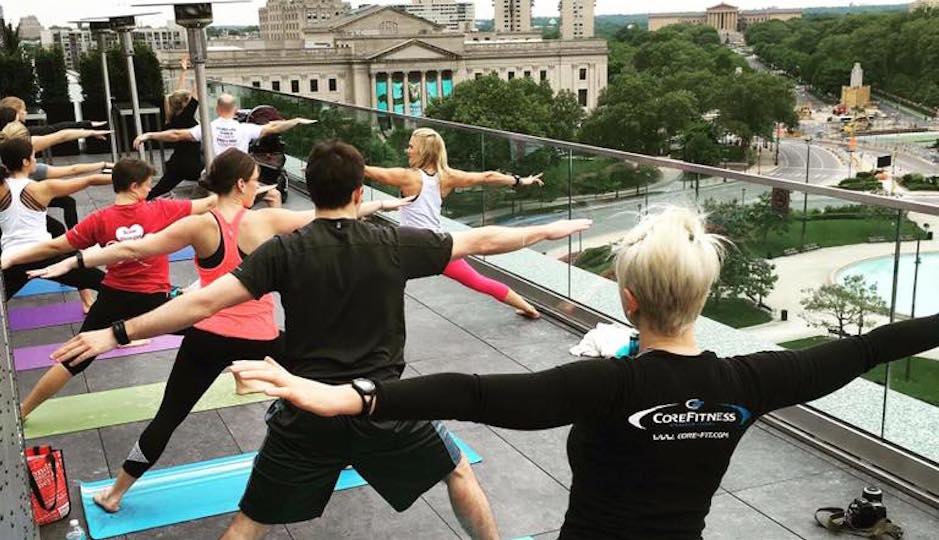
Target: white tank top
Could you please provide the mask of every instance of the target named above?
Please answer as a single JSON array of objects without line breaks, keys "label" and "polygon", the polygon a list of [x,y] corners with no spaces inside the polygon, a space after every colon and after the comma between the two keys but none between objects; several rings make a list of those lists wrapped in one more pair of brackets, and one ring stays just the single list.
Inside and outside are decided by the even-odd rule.
[{"label": "white tank top", "polygon": [[440,217],[442,202],[439,181],[439,172],[434,175],[430,175],[419,169],[422,184],[420,192],[412,203],[400,209],[400,224],[404,226],[441,231]]},{"label": "white tank top", "polygon": [[11,254],[31,246],[52,239],[46,227],[46,211],[36,211],[25,206],[21,201],[21,192],[30,184],[31,180],[24,178],[7,178],[6,183],[10,191],[11,199],[10,205],[7,209],[0,211],[0,229],[2,233],[0,240],[0,247],[4,253]]}]

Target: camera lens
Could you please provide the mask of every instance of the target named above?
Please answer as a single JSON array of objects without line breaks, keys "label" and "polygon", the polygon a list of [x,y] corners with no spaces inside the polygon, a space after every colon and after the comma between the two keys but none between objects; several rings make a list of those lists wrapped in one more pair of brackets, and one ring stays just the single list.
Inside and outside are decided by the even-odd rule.
[{"label": "camera lens", "polygon": [[883,495],[882,491],[878,488],[874,486],[869,486],[864,488],[862,495],[863,498],[871,502],[882,502]]}]

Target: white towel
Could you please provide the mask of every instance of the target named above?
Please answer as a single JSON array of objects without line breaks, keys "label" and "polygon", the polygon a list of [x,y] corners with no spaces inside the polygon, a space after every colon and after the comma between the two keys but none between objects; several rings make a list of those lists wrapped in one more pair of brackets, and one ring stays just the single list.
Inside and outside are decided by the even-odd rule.
[{"label": "white towel", "polygon": [[622,325],[605,323],[598,323],[596,327],[588,332],[579,343],[569,349],[570,354],[575,356],[613,358],[616,353],[630,342],[630,338],[634,335],[638,335],[634,329]]}]

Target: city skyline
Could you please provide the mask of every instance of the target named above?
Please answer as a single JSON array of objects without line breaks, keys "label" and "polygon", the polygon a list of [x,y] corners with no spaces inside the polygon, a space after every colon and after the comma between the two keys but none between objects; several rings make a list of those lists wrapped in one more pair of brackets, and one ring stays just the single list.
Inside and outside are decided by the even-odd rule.
[{"label": "city skyline", "polygon": [[[170,8],[140,8],[132,5],[156,0],[122,0],[111,2],[95,2],[100,6],[100,13],[90,10],[87,5],[78,4],[70,0],[43,0],[35,3],[13,2],[0,2],[8,21],[17,22],[22,16],[35,15],[43,26],[62,25],[74,20],[110,12],[145,12],[160,11],[161,15],[142,17],[139,23],[152,26],[162,25],[173,18]],[[720,2],[720,0],[679,0],[666,3],[649,0],[632,1],[626,7],[621,0],[596,0],[596,15],[621,14],[636,14],[689,11],[701,11]],[[894,5],[911,3],[907,1],[873,0],[741,0],[726,2],[742,9],[758,9],[771,7],[784,8],[801,8],[856,5]],[[224,25],[258,25],[258,8],[266,5],[266,0],[252,0],[248,3],[229,5],[222,4],[214,6],[215,24]],[[558,16],[558,0],[535,0],[533,16]],[[493,6],[491,0],[474,0],[477,19],[490,19],[493,15]],[[352,2],[353,6],[364,4],[389,5],[393,4],[410,3],[410,0],[373,0],[366,2]]]}]

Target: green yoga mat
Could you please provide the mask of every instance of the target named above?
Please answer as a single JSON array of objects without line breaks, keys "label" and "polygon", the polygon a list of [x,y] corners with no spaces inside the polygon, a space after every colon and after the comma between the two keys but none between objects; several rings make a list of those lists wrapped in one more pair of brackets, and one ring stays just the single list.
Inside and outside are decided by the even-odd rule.
[{"label": "green yoga mat", "polygon": [[[47,401],[30,414],[24,424],[25,437],[29,439],[88,430],[154,418],[162,399],[165,382],[57,398]],[[273,399],[262,393],[235,395],[234,377],[229,373],[222,373],[193,408],[194,412],[253,403]]]}]

